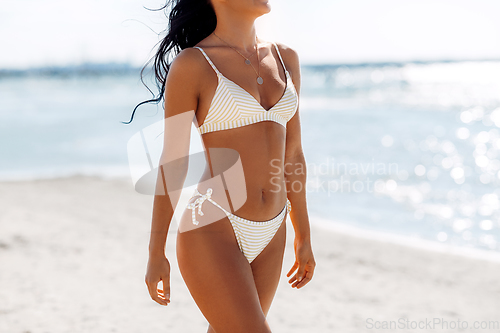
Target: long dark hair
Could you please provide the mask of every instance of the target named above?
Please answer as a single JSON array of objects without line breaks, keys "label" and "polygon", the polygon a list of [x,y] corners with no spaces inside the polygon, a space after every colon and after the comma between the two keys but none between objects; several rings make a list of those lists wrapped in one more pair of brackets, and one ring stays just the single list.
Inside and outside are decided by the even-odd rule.
[{"label": "long dark hair", "polygon": [[[146,9],[155,11],[164,10],[169,20],[169,26],[165,37],[159,42],[160,44],[154,56],[145,64],[140,73],[141,81],[144,85],[152,94],[153,98],[137,104],[133,110],[130,120],[122,123],[127,124],[131,123],[138,107],[146,103],[160,103],[164,98],[165,84],[171,62],[180,51],[186,48],[193,46],[211,34],[215,29],[217,21],[215,13],[210,0],[167,0],[166,4],[160,8],[156,9]],[[143,73],[154,59],[153,68],[155,77],[156,85],[159,91],[158,95],[155,95],[143,80]]]}]

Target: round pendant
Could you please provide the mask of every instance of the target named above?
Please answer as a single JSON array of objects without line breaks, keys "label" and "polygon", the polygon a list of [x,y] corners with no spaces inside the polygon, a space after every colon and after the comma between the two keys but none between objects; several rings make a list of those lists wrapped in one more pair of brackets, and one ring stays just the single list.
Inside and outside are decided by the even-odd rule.
[{"label": "round pendant", "polygon": [[251,65],[251,61],[248,59],[246,59],[245,62],[246,65]]},{"label": "round pendant", "polygon": [[262,77],[259,76],[257,79],[257,83],[260,85],[263,84],[263,80]]}]

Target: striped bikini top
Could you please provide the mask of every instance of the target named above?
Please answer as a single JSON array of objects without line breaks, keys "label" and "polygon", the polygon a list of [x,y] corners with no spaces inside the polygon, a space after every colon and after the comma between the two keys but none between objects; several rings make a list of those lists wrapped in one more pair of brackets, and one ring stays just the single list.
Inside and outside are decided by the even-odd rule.
[{"label": "striped bikini top", "polygon": [[280,124],[286,128],[286,123],[292,118],[296,111],[298,106],[298,96],[289,73],[284,64],[277,45],[273,43],[277,51],[280,60],[285,72],[286,82],[286,88],[280,100],[268,110],[264,109],[260,103],[249,93],[241,87],[221,74],[202,48],[198,47],[193,47],[200,50],[217,75],[218,79],[218,84],[207,115],[203,124],[197,129],[200,134],[217,131],[230,129],[248,125],[264,121],[273,121]]}]

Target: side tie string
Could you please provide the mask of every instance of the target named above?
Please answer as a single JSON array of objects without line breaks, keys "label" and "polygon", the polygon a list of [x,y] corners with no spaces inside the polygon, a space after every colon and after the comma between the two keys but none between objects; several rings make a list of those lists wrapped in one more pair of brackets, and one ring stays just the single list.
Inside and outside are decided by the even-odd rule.
[{"label": "side tie string", "polygon": [[201,194],[196,188],[193,196],[201,196],[198,198],[193,202],[187,205],[187,208],[192,210],[192,223],[197,226],[200,222],[196,220],[196,215],[195,211],[197,207],[198,209],[198,214],[201,216],[205,215],[202,211],[202,204],[207,200],[211,201],[212,189],[213,188],[208,188],[206,194]]}]

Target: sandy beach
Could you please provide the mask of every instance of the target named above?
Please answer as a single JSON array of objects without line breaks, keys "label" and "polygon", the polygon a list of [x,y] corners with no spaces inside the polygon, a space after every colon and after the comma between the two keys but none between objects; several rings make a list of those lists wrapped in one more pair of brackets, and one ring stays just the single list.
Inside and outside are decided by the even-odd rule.
[{"label": "sandy beach", "polygon": [[[167,242],[167,255],[172,266],[171,285],[172,303],[166,308],[156,304],[149,297],[144,281],[149,235],[152,197],[135,193],[129,180],[104,180],[88,177],[0,183],[0,333],[117,332],[123,333],[156,332],[206,333],[207,323],[192,299],[178,271],[175,255],[176,224],[172,225]],[[459,320],[468,324],[467,332],[499,332],[500,328],[470,329],[475,321],[500,322],[500,263],[419,249],[323,229],[313,224],[312,236],[317,265],[315,277],[305,288],[298,290],[290,288],[285,275],[294,261],[292,224],[287,220],[288,238],[281,283],[268,317],[272,330],[277,333],[321,332],[458,332],[458,329],[442,329],[442,325],[418,328],[370,329],[370,324],[407,319],[407,324],[442,320],[451,325]]]}]

